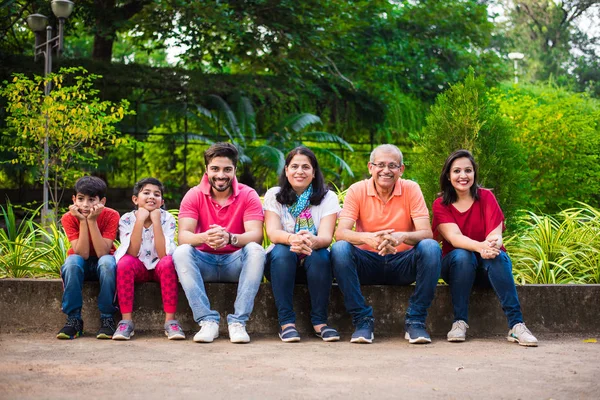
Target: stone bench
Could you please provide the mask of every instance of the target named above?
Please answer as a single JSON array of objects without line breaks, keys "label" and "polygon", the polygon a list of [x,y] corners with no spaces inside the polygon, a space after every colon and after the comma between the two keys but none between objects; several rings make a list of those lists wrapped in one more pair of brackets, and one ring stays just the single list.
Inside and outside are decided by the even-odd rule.
[{"label": "stone bench", "polygon": [[[581,333],[600,334],[600,285],[527,285],[517,287],[526,325],[535,333]],[[0,279],[0,333],[43,331],[57,332],[64,323],[64,316],[60,311],[62,291],[62,282],[58,279],[51,280],[33,279]],[[376,320],[375,333],[381,335],[403,336],[403,316],[415,286],[363,286],[362,290],[369,304],[373,306]],[[498,300],[491,289],[475,289],[471,297],[469,336],[504,335],[508,332],[506,320]],[[159,284],[151,282],[136,285],[134,311],[136,330],[161,330],[164,317]],[[278,325],[276,310],[270,284],[266,283],[261,286],[255,301],[255,307],[247,326],[249,333],[276,334]],[[448,286],[439,285],[427,321],[431,334],[437,336],[445,335],[452,324],[452,313],[451,298]],[[206,289],[213,308],[221,312],[221,332],[226,333],[226,313],[232,311],[238,284],[220,283],[209,283]],[[96,299],[99,285],[95,282],[85,282],[83,314],[86,332],[95,332],[99,326],[99,316]],[[345,310],[341,293],[335,284],[331,294],[329,323],[343,333],[352,333],[351,317]],[[307,285],[297,285],[294,298],[298,330],[305,333],[312,330],[309,317],[310,309]],[[189,332],[198,330],[184,293],[181,287],[177,317],[184,329]]]}]

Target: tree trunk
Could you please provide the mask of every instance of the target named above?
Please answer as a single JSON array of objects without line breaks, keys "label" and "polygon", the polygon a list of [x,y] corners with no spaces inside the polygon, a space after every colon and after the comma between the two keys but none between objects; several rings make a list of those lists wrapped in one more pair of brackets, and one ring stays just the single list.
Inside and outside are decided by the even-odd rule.
[{"label": "tree trunk", "polygon": [[110,63],[112,59],[112,54],[113,44],[115,39],[114,32],[112,35],[108,36],[104,34],[96,33],[94,39],[92,58],[97,61],[109,62]]},{"label": "tree trunk", "polygon": [[96,21],[95,26],[95,33],[92,56],[93,59],[98,61],[111,62],[113,45],[116,35],[116,26],[114,19],[116,15],[116,0],[94,0],[95,17]]}]

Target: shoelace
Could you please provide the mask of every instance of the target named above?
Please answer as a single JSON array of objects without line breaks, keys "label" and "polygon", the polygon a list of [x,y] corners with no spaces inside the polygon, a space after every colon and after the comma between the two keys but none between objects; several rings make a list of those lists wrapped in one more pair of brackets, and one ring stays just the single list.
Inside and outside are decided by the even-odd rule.
[{"label": "shoelace", "polygon": [[368,318],[360,322],[358,326],[358,329],[371,328],[373,327],[374,321]]},{"label": "shoelace", "polygon": [[113,319],[111,318],[106,318],[102,319],[102,327],[106,327],[113,328],[115,324]]},{"label": "shoelace", "polygon": [[78,323],[78,320],[75,318],[68,318],[66,324],[66,326],[72,327],[76,327]]}]

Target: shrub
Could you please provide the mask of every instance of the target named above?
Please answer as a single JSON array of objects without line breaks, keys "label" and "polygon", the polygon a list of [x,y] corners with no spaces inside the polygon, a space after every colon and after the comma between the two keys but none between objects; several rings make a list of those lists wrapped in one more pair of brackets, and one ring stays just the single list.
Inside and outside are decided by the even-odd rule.
[{"label": "shrub", "polygon": [[600,205],[600,133],[598,122],[600,118],[600,102],[581,93],[574,93],[548,84],[541,86],[522,85],[499,88],[492,91],[493,97],[501,112],[513,121],[517,128],[516,140],[521,144],[521,158],[527,161],[531,185],[532,205],[544,213],[553,213],[572,205],[574,201],[580,201],[596,206]]},{"label": "shrub", "polygon": [[522,222],[526,226],[520,233],[506,240],[506,246],[511,256],[513,263],[513,273],[518,283],[556,284],[577,283],[600,283],[600,210],[585,204],[581,203],[581,207],[566,209],[555,216],[549,215],[539,215],[529,212],[522,217]]},{"label": "shrub", "polygon": [[521,149],[513,140],[515,133],[513,125],[500,114],[499,107],[489,98],[483,77],[475,78],[472,71],[464,81],[452,86],[449,90],[438,96],[420,136],[416,151],[420,153],[411,168],[412,174],[416,175],[428,205],[432,203],[439,191],[439,176],[445,160],[455,150],[466,149],[471,151],[479,165],[479,181],[482,186],[492,188],[508,220],[519,209],[526,207],[528,202],[528,186],[525,161],[521,155]]}]

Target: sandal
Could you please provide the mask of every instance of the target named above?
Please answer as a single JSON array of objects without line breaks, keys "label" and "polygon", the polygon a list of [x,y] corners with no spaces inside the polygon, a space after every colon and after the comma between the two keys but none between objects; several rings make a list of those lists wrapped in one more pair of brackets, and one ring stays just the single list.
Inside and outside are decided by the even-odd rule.
[{"label": "sandal", "polygon": [[338,341],[340,340],[340,336],[336,329],[326,325],[327,326],[322,327],[320,332],[315,332],[316,336],[321,338],[323,341],[328,342]]},{"label": "sandal", "polygon": [[300,335],[295,326],[289,326],[282,330],[279,330],[279,335],[280,339],[284,342],[299,342],[301,339]]}]

